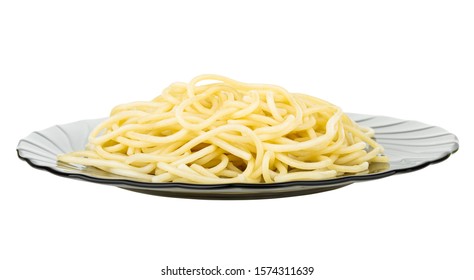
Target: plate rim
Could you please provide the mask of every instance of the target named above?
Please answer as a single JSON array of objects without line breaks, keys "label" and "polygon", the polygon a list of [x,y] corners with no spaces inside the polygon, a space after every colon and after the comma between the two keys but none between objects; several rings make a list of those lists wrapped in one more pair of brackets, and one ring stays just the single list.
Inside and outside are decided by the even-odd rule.
[{"label": "plate rim", "polygon": [[[52,167],[43,165],[35,164],[31,159],[20,154],[20,145],[28,136],[21,139],[18,144],[16,149],[18,157],[22,160],[26,161],[31,167],[51,173],[58,176],[68,178],[109,185],[121,186],[121,188],[136,187],[152,190],[164,190],[172,188],[179,188],[191,190],[198,190],[196,189],[209,190],[238,189],[263,189],[261,190],[275,189],[273,190],[297,186],[306,186],[316,188],[321,187],[321,188],[333,185],[347,185],[352,183],[379,179],[398,174],[402,174],[416,171],[424,168],[430,165],[444,161],[459,150],[459,141],[457,136],[441,128],[454,137],[452,143],[454,148],[439,157],[420,163],[416,165],[403,168],[391,169],[377,173],[353,175],[349,175],[323,180],[306,180],[290,181],[274,183],[235,183],[213,184],[199,184],[172,182],[157,183],[136,181],[131,179],[123,179],[119,178],[115,179],[95,177],[86,174],[63,172]],[[362,121],[366,119],[377,118],[389,118],[395,120],[420,123],[429,126],[429,125],[418,121],[410,120],[404,120],[393,117],[378,115],[371,115],[355,113],[347,113],[353,116],[365,117]],[[68,123],[64,125],[95,120],[99,119],[86,119]]]}]

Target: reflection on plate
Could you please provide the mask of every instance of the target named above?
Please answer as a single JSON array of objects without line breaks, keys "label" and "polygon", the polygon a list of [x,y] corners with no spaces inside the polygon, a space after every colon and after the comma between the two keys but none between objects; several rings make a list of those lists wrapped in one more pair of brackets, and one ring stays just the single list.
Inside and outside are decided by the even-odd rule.
[{"label": "reflection on plate", "polygon": [[33,167],[48,171],[59,176],[118,186],[123,189],[155,195],[174,197],[208,199],[251,199],[284,197],[316,193],[336,189],[360,181],[374,180],[396,174],[414,171],[446,159],[459,148],[456,136],[439,127],[429,125],[414,121],[402,120],[390,117],[355,114],[347,114],[362,126],[369,126],[375,129],[377,142],[384,146],[385,152],[390,158],[390,164],[371,164],[369,174],[345,175],[333,179],[313,181],[299,181],[265,184],[223,184],[205,185],[182,183],[152,183],[133,180],[90,167],[66,164],[56,161],[56,155],[72,151],[84,149],[89,133],[102,119],[86,120],[51,127],[44,130],[34,132],[19,142],[17,149],[18,156],[29,163]]}]

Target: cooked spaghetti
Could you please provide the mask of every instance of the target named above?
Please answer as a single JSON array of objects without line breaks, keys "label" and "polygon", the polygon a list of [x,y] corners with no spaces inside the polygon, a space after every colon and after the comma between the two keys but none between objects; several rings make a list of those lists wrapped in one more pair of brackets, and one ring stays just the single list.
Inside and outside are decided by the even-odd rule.
[{"label": "cooked spaghetti", "polygon": [[389,162],[383,154],[383,148],[373,139],[374,131],[370,128],[360,126],[353,121],[338,107],[315,97],[297,93],[290,93],[279,86],[259,84],[247,84],[216,75],[201,75],[186,83],[174,83],[164,90],[161,95],[149,102],[135,102],[118,106],[113,109],[110,116],[91,132],[86,150],[73,152],[58,156],[59,160],[66,163],[95,167],[119,175],[148,182],[185,182],[202,184],[241,183],[268,183],[299,180],[319,180],[332,178],[346,174],[367,173],[372,162]]}]

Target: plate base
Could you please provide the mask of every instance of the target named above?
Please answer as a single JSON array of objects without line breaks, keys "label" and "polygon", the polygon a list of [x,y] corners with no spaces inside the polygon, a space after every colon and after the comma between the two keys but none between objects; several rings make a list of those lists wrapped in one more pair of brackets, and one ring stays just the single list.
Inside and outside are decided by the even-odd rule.
[{"label": "plate base", "polygon": [[202,190],[198,193],[188,192],[175,192],[165,191],[158,189],[135,189],[120,187],[121,188],[130,191],[151,195],[169,197],[178,198],[212,200],[247,200],[280,198],[313,194],[329,191],[341,188],[353,183],[348,183],[341,185],[326,187],[303,189],[291,191],[279,192],[271,192],[265,191],[252,193],[240,192],[231,193],[227,192],[218,193],[214,191],[206,192],[206,190]]}]

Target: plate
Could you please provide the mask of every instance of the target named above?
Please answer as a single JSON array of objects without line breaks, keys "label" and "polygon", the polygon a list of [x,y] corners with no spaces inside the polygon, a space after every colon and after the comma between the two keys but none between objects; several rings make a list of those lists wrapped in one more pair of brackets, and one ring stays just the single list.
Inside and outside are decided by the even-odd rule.
[{"label": "plate", "polygon": [[24,160],[33,167],[50,172],[59,176],[115,186],[129,190],[148,194],[171,197],[206,199],[251,199],[284,197],[316,193],[341,188],[352,183],[383,178],[393,175],[415,171],[434,163],[440,162],[446,159],[459,148],[457,137],[442,128],[414,121],[382,116],[374,116],[351,113],[347,114],[360,125],[372,127],[375,131],[375,138],[385,149],[385,153],[390,159],[389,164],[371,164],[369,174],[345,175],[328,180],[306,181],[296,181],[266,184],[243,184],[245,183],[207,185],[182,183],[153,183],[135,180],[113,174],[91,167],[85,167],[57,162],[56,158],[58,154],[84,149],[90,132],[102,119],[84,120],[62,125],[56,125],[40,131],[36,131],[19,141],[17,152],[20,159]]}]

